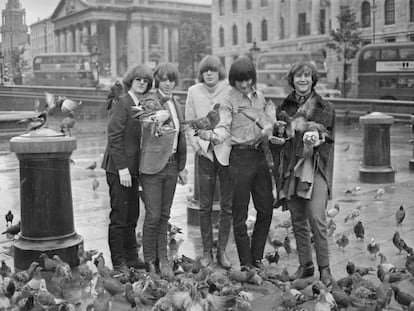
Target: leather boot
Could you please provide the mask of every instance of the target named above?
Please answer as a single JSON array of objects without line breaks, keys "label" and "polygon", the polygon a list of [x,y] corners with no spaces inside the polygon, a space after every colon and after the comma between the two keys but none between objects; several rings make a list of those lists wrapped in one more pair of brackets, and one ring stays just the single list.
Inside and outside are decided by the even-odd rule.
[{"label": "leather boot", "polygon": [[301,279],[313,276],[314,274],[314,266],[312,262],[308,262],[305,266],[300,265],[294,275],[291,276],[291,281],[298,279]]},{"label": "leather boot", "polygon": [[226,269],[230,269],[232,265],[229,259],[226,254],[225,250],[218,249],[217,252],[217,261],[222,267]]},{"label": "leather boot", "polygon": [[213,264],[213,260],[212,251],[204,251],[203,254],[203,256],[201,260],[201,264],[204,268],[205,267],[209,266]]}]

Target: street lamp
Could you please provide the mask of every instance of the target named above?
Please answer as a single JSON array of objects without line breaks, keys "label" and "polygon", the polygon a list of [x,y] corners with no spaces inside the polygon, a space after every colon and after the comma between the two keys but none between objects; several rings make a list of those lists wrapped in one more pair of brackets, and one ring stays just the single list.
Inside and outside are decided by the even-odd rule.
[{"label": "street lamp", "polygon": [[259,52],[260,54],[261,49],[257,46],[256,41],[256,40],[253,41],[253,45],[249,50],[249,55],[250,55],[255,66],[256,66],[256,62]]},{"label": "street lamp", "polygon": [[377,9],[377,4],[376,6],[375,0],[373,0],[373,4],[372,5],[371,10],[373,17],[372,19],[373,31],[372,35],[373,43],[375,43],[375,17]]}]

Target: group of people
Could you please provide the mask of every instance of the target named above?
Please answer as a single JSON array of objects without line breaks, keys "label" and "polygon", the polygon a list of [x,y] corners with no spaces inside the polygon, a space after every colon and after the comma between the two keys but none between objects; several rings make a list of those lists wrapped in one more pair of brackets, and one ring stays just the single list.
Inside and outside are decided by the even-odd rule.
[{"label": "group of people", "polygon": [[[184,108],[172,94],[180,76],[177,69],[172,63],[161,63],[153,72],[144,65],[135,66],[123,78],[124,93],[111,108],[108,126],[108,142],[102,166],[106,171],[111,207],[108,240],[114,269],[125,273],[129,267],[142,268],[170,279],[175,275],[167,256],[168,223],[177,181],[185,183],[187,142],[194,149],[199,174],[199,220],[203,249],[201,264],[207,266],[214,264],[212,211],[217,179],[219,183],[220,205],[216,262],[225,269],[231,269],[232,263],[225,252],[232,227],[242,270],[264,269],[262,261],[274,209],[280,206],[290,212],[299,258],[299,267],[293,278],[313,277],[314,271],[310,232],[314,238],[317,262],[321,280],[331,279],[325,210],[331,195],[334,147],[335,112],[331,104],[320,97],[314,90],[319,75],[312,63],[300,62],[292,66],[287,78],[293,92],[276,107],[256,89],[256,69],[248,57],[237,58],[231,66],[227,80],[225,69],[218,57],[208,54],[199,64],[198,83],[189,88]],[[143,261],[139,258],[135,232],[139,213],[139,186],[142,186],[142,198],[145,205],[145,217],[143,227]],[[213,128],[193,129],[186,121],[205,117],[218,105],[219,123]],[[248,234],[246,223],[251,197],[256,211],[256,218],[252,235]],[[161,111],[168,111],[167,117],[161,120],[152,117]],[[150,91],[154,82],[155,92]]]}]

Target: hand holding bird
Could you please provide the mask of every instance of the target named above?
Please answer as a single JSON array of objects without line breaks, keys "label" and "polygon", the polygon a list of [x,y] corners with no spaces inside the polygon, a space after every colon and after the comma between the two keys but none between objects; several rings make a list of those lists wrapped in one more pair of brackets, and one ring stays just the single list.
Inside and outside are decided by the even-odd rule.
[{"label": "hand holding bird", "polygon": [[183,124],[188,126],[195,130],[195,135],[196,137],[198,131],[201,130],[212,130],[216,127],[220,120],[220,115],[219,113],[220,105],[221,104],[217,103],[213,106],[213,110],[209,111],[207,115],[207,116],[198,119],[192,120],[185,120]]}]

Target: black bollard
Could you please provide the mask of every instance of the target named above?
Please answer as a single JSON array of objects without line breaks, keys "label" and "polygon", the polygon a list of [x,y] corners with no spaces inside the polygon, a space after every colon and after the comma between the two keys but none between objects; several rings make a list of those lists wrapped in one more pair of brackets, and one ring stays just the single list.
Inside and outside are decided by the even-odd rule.
[{"label": "black bollard", "polygon": [[360,122],[363,127],[364,131],[363,163],[360,165],[359,176],[361,182],[372,183],[392,183],[395,179],[395,172],[390,163],[390,128],[393,122],[393,117],[379,112],[373,112],[360,118]]},{"label": "black bollard", "polygon": [[10,140],[11,151],[16,153],[20,166],[21,229],[20,235],[14,244],[14,265],[16,269],[21,270],[25,269],[34,261],[38,261],[41,253],[47,253],[50,257],[56,254],[62,259],[73,267],[79,265],[79,260],[77,254],[78,248],[83,242],[83,238],[74,231],[74,222],[72,200],[70,172],[70,156],[76,148],[76,139],[45,128],[15,137]]},{"label": "black bollard", "polygon": [[414,115],[411,115],[412,134],[412,139],[411,137],[413,148],[413,156],[411,160],[410,158],[409,165],[409,169],[410,171],[414,171],[414,140],[413,142],[414,138]]}]

